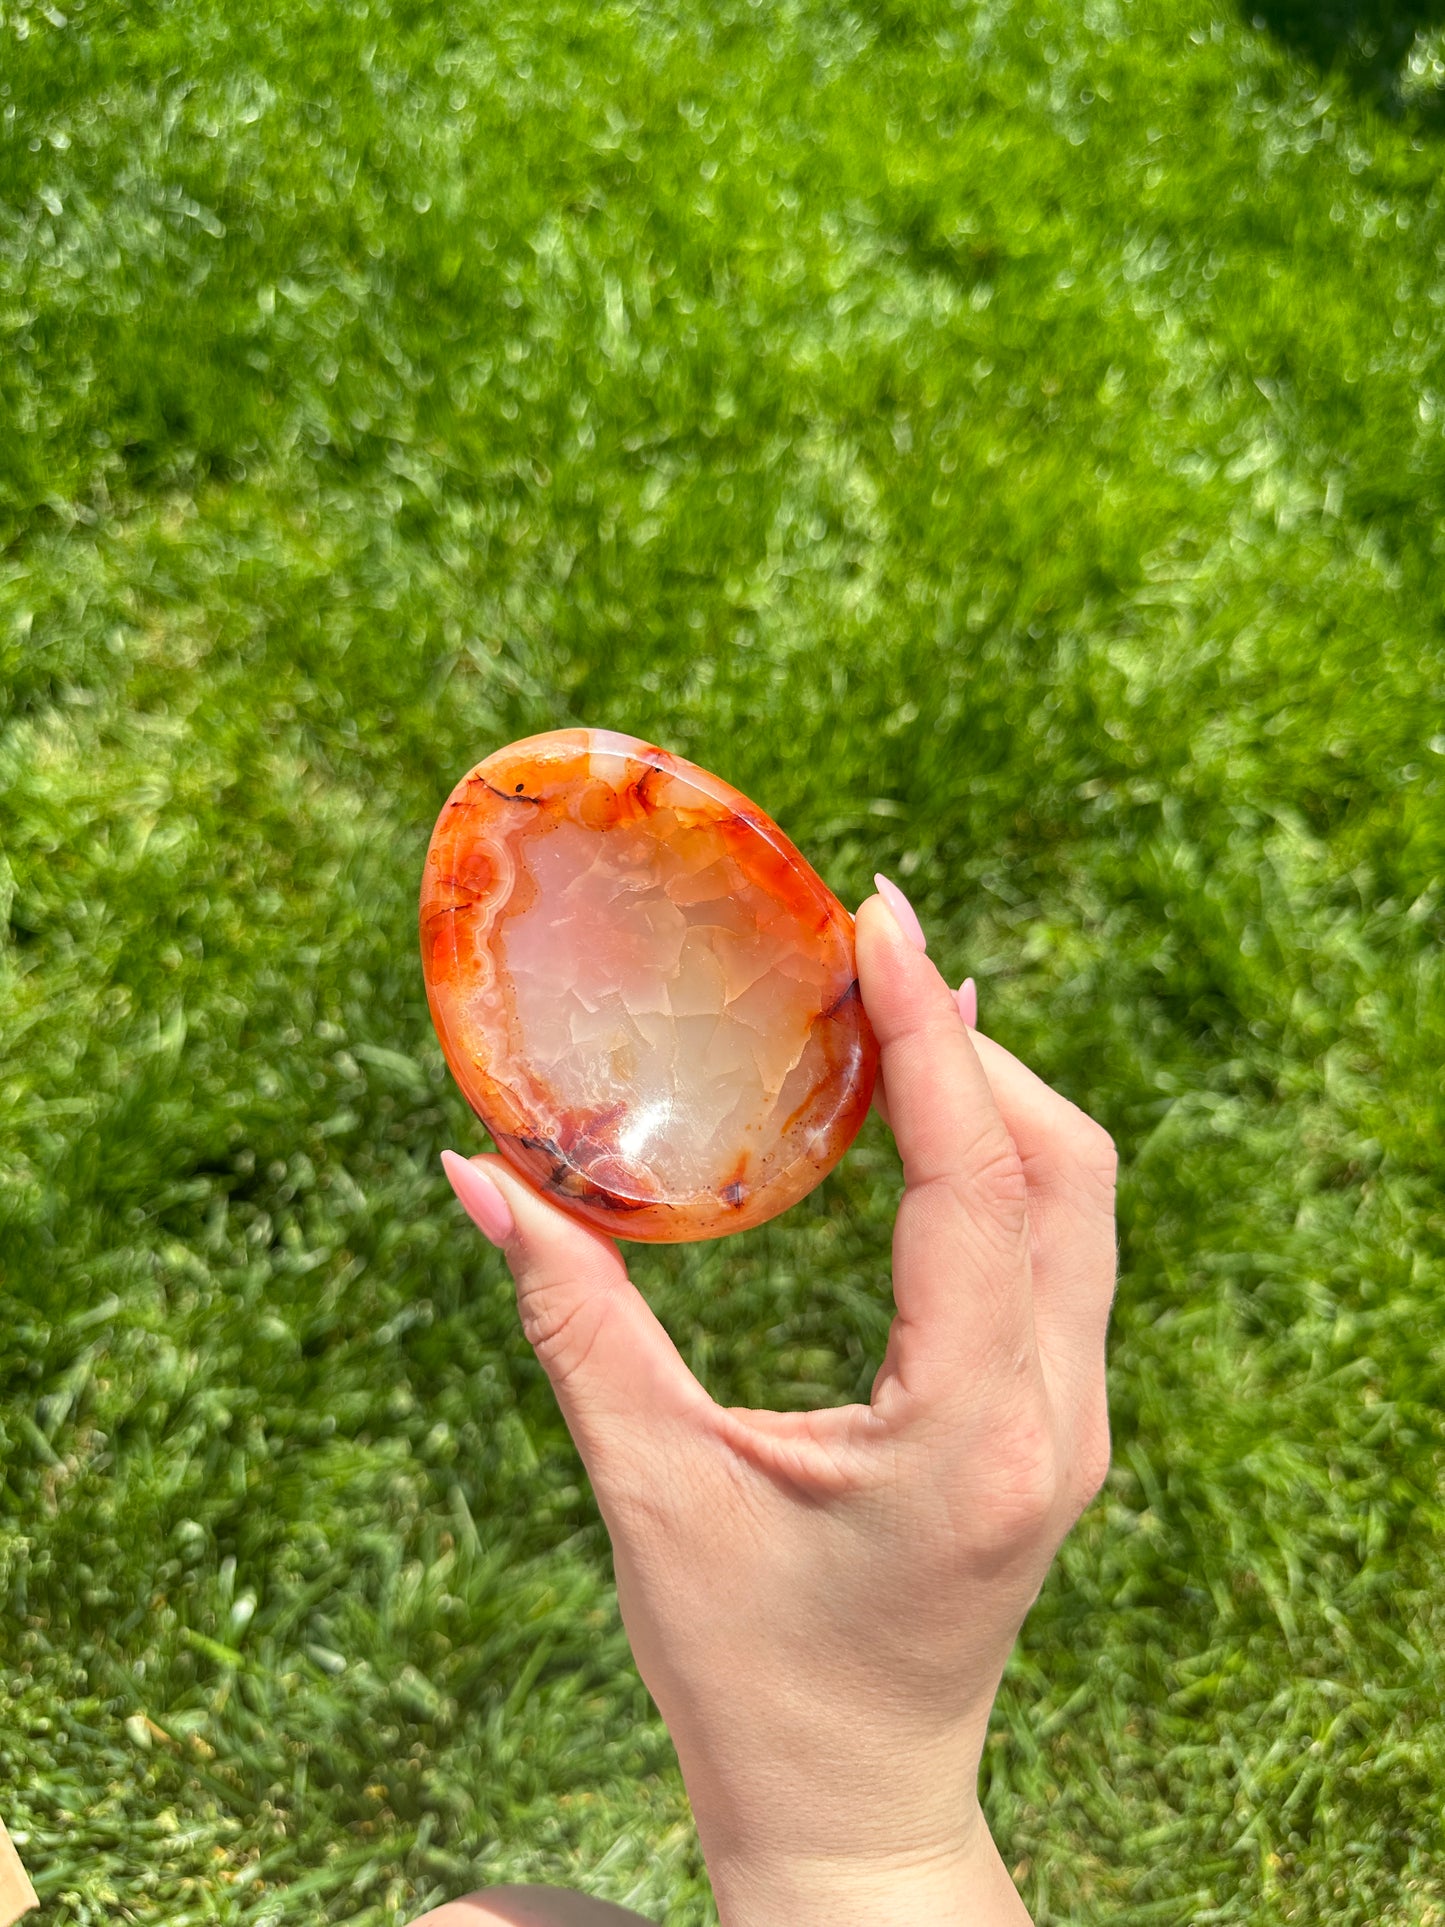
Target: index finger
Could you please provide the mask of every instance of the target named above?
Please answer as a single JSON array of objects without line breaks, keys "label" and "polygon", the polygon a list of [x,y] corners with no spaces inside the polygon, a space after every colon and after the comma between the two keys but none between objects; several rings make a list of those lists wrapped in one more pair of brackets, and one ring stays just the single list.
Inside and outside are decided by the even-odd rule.
[{"label": "index finger", "polygon": [[892,1372],[909,1394],[927,1403],[965,1378],[974,1397],[987,1386],[1018,1388],[1019,1376],[1036,1378],[1039,1369],[1033,1322],[1025,1175],[1017,1147],[1001,1115],[952,993],[931,961],[908,940],[880,898],[863,903],[856,920],[859,981],[863,1002],[879,1043],[892,1127],[903,1163],[905,1188],[894,1233],[894,1293],[898,1315],[889,1345]]}]

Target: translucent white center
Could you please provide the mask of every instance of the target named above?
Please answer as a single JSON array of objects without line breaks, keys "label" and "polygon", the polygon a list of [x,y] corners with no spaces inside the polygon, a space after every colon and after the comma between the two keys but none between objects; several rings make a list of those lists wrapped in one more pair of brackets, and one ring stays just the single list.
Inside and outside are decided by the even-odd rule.
[{"label": "translucent white center", "polygon": [[828,964],[804,948],[805,935],[724,851],[718,837],[668,838],[666,823],[654,818],[636,827],[594,832],[569,822],[525,844],[523,860],[537,891],[528,909],[503,917],[493,940],[512,983],[521,1065],[534,1088],[542,1086],[574,1125],[602,1135],[666,1197],[684,1197],[727,1184],[743,1153],[765,1157],[812,1081],[810,1030],[829,995]]}]

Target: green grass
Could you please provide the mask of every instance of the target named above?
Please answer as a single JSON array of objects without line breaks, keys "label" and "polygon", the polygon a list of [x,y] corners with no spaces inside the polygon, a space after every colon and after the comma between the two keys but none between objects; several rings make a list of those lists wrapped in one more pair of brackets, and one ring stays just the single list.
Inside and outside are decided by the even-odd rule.
[{"label": "green grass", "polygon": [[[429,1901],[492,1878],[566,1879],[682,1927],[714,1919],[669,1743],[629,1665],[599,1520],[494,1258],[459,1219],[436,1152],[480,1145],[429,1031],[413,935],[420,854],[448,785],[498,741],[577,720],[639,731],[714,766],[773,812],[850,902],[884,866],[914,893],[945,968],[978,976],[984,1024],[1107,1122],[1122,1146],[1122,1276],[1111,1354],[1116,1467],[1040,1599],[1003,1692],[985,1765],[989,1813],[1039,1923],[1441,1923],[1445,1546],[1442,861],[1445,857],[1445,6],[1360,0],[1232,11],[1222,0],[466,1],[0,1],[0,1205],[0,1809],[25,1845],[49,1927],[82,1923],[402,1923]],[[785,1406],[864,1396],[882,1352],[896,1159],[876,1120],[838,1174],[785,1220],[721,1246],[640,1252],[638,1279],[719,1398]]]}]

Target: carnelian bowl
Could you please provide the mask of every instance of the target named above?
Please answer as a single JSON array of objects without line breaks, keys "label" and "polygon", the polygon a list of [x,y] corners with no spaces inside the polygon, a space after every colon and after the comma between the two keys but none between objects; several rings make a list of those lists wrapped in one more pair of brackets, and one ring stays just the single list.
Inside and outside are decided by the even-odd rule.
[{"label": "carnelian bowl", "polygon": [[877,1047],[858,993],[852,917],[772,819],[721,779],[665,750],[618,732],[569,728],[499,748],[458,783],[438,817],[426,857],[419,915],[428,1004],[451,1072],[505,1158],[556,1203],[611,1235],[650,1243],[701,1240],[760,1225],[808,1194],[840,1159],[867,1113],[877,1070]]}]

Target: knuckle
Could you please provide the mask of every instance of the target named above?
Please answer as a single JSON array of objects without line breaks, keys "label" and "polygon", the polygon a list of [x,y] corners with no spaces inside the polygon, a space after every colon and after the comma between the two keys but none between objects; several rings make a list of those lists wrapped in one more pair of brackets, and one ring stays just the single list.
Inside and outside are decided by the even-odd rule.
[{"label": "knuckle", "polygon": [[1028,1188],[1026,1168],[1016,1147],[1007,1134],[990,1134],[966,1148],[952,1187],[965,1203],[981,1208],[998,1217],[1011,1229],[1022,1225],[1026,1211]]},{"label": "knuckle", "polygon": [[1022,1416],[1000,1430],[995,1445],[995,1472],[989,1509],[990,1536],[999,1552],[1033,1542],[1054,1518],[1061,1492],[1060,1466],[1051,1427],[1044,1415]]},{"label": "knuckle", "polygon": [[966,1217],[990,1223],[1006,1243],[1020,1236],[1027,1220],[1028,1182],[1024,1162],[1010,1139],[1005,1135],[1001,1143],[990,1134],[949,1149],[947,1167],[909,1178],[909,1191],[916,1196],[927,1193],[947,1212],[962,1210]]},{"label": "knuckle", "polygon": [[1027,1456],[1021,1456],[1011,1470],[1006,1491],[1021,1533],[1043,1526],[1053,1514],[1058,1500],[1060,1483],[1056,1458],[1050,1450]]},{"label": "knuckle", "polygon": [[1085,1173],[1102,1187],[1112,1191],[1117,1179],[1118,1163],[1118,1151],[1112,1136],[1103,1126],[1083,1112],[1079,1112],[1076,1130],[1079,1162]]},{"label": "knuckle", "polygon": [[1111,1464],[1111,1441],[1108,1417],[1105,1411],[1093,1418],[1087,1425],[1081,1438],[1075,1466],[1075,1480],[1081,1508],[1092,1502],[1104,1485]]},{"label": "knuckle", "polygon": [[980,1189],[1000,1203],[1024,1205],[1027,1195],[1027,1178],[1022,1158],[1011,1140],[1000,1143],[990,1143],[974,1173],[974,1180]]},{"label": "knuckle", "polygon": [[599,1316],[592,1299],[554,1280],[532,1281],[518,1290],[518,1305],[523,1333],[553,1384],[563,1383],[584,1365],[598,1334]]}]

